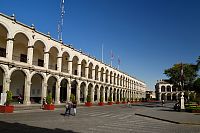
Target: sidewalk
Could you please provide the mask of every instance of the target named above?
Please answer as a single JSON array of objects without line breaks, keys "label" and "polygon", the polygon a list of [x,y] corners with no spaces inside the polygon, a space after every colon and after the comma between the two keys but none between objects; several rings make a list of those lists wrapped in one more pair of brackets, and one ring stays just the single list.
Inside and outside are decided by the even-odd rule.
[{"label": "sidewalk", "polygon": [[154,103],[144,104],[143,103],[134,106],[143,106],[143,109],[136,112],[135,115],[144,116],[142,117],[147,117],[160,120],[169,122],[179,124],[185,124],[200,125],[200,114],[198,113],[179,112],[173,110],[173,104],[171,103],[165,104],[164,108],[163,106],[162,108],[159,103]]}]

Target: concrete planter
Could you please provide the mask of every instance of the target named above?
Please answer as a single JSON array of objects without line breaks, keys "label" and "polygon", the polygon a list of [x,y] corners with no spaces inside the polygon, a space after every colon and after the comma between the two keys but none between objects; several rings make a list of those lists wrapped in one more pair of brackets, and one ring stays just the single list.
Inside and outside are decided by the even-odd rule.
[{"label": "concrete planter", "polygon": [[52,104],[47,104],[45,105],[44,106],[44,110],[54,110],[55,108],[56,107]]},{"label": "concrete planter", "polygon": [[85,106],[89,107],[93,105],[92,104],[91,102],[87,102],[86,101]]},{"label": "concrete planter", "polygon": [[0,113],[13,113],[14,110],[14,106],[9,106],[11,105],[7,106],[0,106]]}]

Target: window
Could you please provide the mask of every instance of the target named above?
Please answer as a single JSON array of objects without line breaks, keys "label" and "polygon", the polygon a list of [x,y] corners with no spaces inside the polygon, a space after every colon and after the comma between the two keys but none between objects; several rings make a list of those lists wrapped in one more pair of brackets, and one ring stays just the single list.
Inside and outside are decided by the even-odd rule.
[{"label": "window", "polygon": [[0,48],[0,57],[6,57],[6,49],[2,48]]},{"label": "window", "polygon": [[43,67],[44,65],[44,60],[38,59],[38,66],[39,66]]},{"label": "window", "polygon": [[23,54],[20,55],[20,60],[21,62],[25,62],[26,64],[27,60],[27,55]]}]

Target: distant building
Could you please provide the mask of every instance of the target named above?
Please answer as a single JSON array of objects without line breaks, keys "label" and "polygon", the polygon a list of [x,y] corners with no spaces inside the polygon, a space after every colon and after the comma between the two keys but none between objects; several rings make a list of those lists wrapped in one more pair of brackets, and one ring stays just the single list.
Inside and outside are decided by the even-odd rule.
[{"label": "distant building", "polygon": [[[158,80],[155,86],[156,99],[159,100],[171,101],[175,101],[179,99],[180,99],[181,95],[181,91],[182,92],[180,89],[169,83],[169,80],[163,79],[159,80]],[[184,92],[184,95],[185,99],[190,99],[190,96],[192,96],[192,94],[194,98],[195,94],[194,92]]]},{"label": "distant building", "polygon": [[149,90],[147,91],[146,92],[146,98],[149,99],[155,99],[156,98],[155,93],[155,91],[151,91]]}]

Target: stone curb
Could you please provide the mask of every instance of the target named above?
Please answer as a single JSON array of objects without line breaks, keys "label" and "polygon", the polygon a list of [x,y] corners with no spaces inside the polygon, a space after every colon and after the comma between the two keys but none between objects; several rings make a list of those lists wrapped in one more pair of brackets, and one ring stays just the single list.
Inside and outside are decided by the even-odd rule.
[{"label": "stone curb", "polygon": [[194,125],[200,125],[200,123],[186,122],[179,122],[165,119],[160,118],[147,115],[136,113],[134,114],[136,115],[146,117],[159,120],[168,122],[177,124],[181,124]]}]

